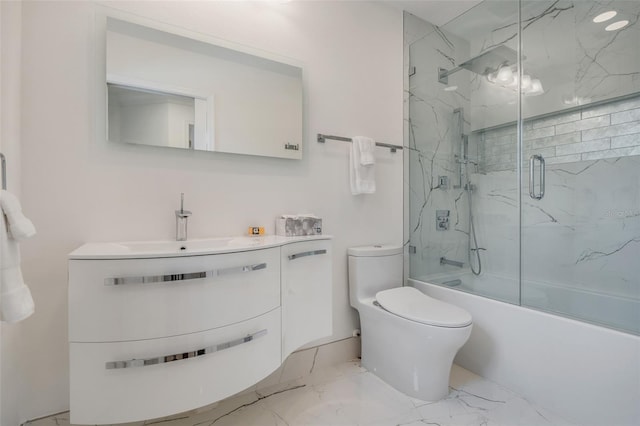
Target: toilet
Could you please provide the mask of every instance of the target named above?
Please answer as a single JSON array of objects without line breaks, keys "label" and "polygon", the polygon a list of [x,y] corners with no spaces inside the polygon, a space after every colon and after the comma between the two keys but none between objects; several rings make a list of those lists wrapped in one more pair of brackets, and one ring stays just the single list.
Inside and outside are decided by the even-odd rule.
[{"label": "toilet", "polygon": [[468,312],[458,307],[432,298],[412,287],[402,286],[403,274],[403,248],[399,246],[376,245],[348,248],[348,257],[350,305],[359,312],[361,325],[362,357],[362,366],[398,390],[410,396],[426,401],[437,401],[448,395],[450,372],[455,355],[468,339],[472,328],[472,317]]}]

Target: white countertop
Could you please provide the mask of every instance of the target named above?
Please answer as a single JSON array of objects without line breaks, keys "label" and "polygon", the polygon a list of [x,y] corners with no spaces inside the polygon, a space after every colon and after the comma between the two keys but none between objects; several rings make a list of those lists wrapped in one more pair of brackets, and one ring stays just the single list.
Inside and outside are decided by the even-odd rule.
[{"label": "white countertop", "polygon": [[238,252],[281,246],[296,242],[332,239],[330,235],[323,235],[292,237],[270,235],[268,236],[248,236],[200,239],[192,239],[185,241],[144,241],[122,242],[87,243],[72,251],[68,256],[70,260],[119,259],[150,258],[178,257],[187,256],[218,254]]}]

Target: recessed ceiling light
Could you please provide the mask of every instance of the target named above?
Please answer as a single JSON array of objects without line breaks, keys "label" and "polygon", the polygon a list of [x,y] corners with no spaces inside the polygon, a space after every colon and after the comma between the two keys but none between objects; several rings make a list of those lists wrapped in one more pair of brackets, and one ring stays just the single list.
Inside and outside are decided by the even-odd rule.
[{"label": "recessed ceiling light", "polygon": [[457,90],[458,87],[454,85],[452,86],[448,86],[443,89],[446,91],[453,91]]},{"label": "recessed ceiling light", "polygon": [[600,14],[593,18],[593,22],[598,23],[604,22],[611,19],[617,15],[617,12],[612,10],[613,11],[608,11]]},{"label": "recessed ceiling light", "polygon": [[629,21],[627,20],[623,20],[612,23],[605,28],[606,31],[613,31],[618,30],[624,27],[629,24]]}]

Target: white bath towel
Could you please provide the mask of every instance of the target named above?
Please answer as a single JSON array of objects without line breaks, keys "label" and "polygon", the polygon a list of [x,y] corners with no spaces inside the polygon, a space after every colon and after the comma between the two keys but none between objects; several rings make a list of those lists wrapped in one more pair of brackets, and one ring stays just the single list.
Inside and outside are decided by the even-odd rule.
[{"label": "white bath towel", "polygon": [[364,194],[370,194],[375,193],[376,189],[375,178],[375,160],[373,156],[373,152],[375,145],[375,141],[370,138],[362,136],[356,136],[351,139],[353,141],[350,152],[350,181],[351,191],[353,195]]},{"label": "white bath towel", "polygon": [[[34,311],[34,303],[29,288],[25,285],[20,267],[20,254],[18,242],[13,233],[20,238],[25,238],[36,233],[32,223],[22,215],[20,206],[14,195],[2,190],[0,196],[0,320],[10,323],[18,322],[30,316]],[[5,214],[4,207],[7,206],[9,214]]]},{"label": "white bath towel", "polygon": [[35,235],[35,228],[31,221],[24,216],[19,201],[15,195],[3,189],[0,193],[0,208],[6,217],[8,224],[8,230],[11,237],[16,240],[20,240]]}]

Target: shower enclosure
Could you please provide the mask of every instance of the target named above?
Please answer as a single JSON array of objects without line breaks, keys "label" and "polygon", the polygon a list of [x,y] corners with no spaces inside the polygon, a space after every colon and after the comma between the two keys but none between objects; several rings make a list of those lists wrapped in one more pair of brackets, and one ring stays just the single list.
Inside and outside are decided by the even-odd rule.
[{"label": "shower enclosure", "polygon": [[640,335],[640,47],[640,1],[498,1],[486,0],[439,28],[410,14],[405,14],[405,137],[407,174],[406,207],[409,266],[408,277]]}]

